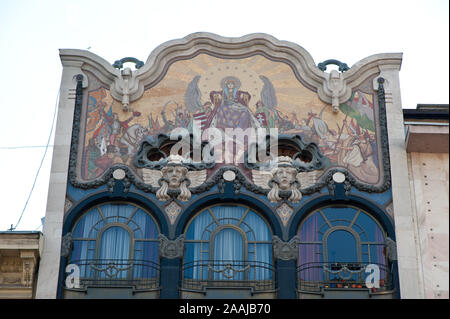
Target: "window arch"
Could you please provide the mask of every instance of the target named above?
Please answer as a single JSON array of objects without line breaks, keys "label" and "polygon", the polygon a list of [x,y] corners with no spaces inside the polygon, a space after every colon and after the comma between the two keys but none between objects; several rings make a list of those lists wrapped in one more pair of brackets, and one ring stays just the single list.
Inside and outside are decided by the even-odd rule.
[{"label": "window arch", "polygon": [[272,261],[272,233],[265,219],[249,207],[236,204],[218,204],[204,209],[194,216],[186,228],[185,235],[185,250],[184,259],[185,265],[193,265],[185,267],[184,277],[194,279],[207,278],[211,280],[251,280],[272,279],[271,269]]},{"label": "window arch", "polygon": [[367,211],[351,205],[330,205],[315,210],[308,215],[300,225],[298,233],[299,239],[299,254],[298,258],[300,282],[333,282],[334,278],[338,282],[344,279],[355,283],[364,282],[365,274],[364,269],[369,264],[375,264],[379,266],[380,272],[380,277],[383,281],[387,281],[387,260],[385,252],[385,243],[386,233],[379,223]]},{"label": "window arch", "polygon": [[80,278],[105,279],[118,281],[142,278],[157,278],[158,269],[157,265],[159,260],[158,247],[158,241],[159,229],[153,217],[142,207],[132,203],[124,202],[110,202],[97,205],[87,210],[76,222],[72,228],[73,246],[69,259],[70,263],[77,264],[80,268]]},{"label": "window arch", "polygon": [[377,221],[367,212],[353,206],[334,205],[321,208],[314,211],[302,222],[299,228],[299,235],[300,239],[299,250],[299,263],[316,262],[357,262],[378,263],[385,264],[386,257],[383,252],[386,233]]}]

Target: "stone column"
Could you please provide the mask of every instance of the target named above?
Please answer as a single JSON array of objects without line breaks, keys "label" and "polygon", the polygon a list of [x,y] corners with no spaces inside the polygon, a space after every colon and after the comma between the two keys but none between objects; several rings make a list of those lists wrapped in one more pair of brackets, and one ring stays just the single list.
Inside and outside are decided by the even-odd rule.
[{"label": "stone column", "polygon": [[278,293],[277,298],[282,299],[296,299],[296,275],[297,277],[296,271],[298,256],[298,246],[299,240],[298,236],[293,237],[289,242],[285,242],[276,236],[273,236],[272,242],[273,244],[273,256],[275,260],[277,282],[278,288]]},{"label": "stone column", "polygon": [[[72,61],[68,58],[62,60],[63,68],[58,109],[58,113],[55,134],[53,156],[50,176],[48,196],[44,227],[43,232],[44,236],[43,247],[39,268],[36,297],[38,299],[54,299],[57,295],[57,288],[60,263],[61,239],[63,223],[65,198],[68,176],[69,161],[75,100],[75,92],[77,84],[76,76],[82,73],[81,66],[84,62],[76,61]],[[87,87],[87,77],[83,75],[83,87]]]},{"label": "stone column", "polygon": [[[390,159],[393,205],[397,248],[400,291],[400,297],[406,299],[411,299],[424,298],[423,283],[423,277],[420,262],[420,252],[418,242],[418,236],[417,221],[414,217],[413,212],[413,199],[411,198],[409,181],[402,106],[401,100],[399,76],[400,65],[380,65],[379,68],[381,72],[379,76],[385,79],[384,86],[386,102],[386,113]],[[377,77],[374,81],[374,88],[378,90]]]},{"label": "stone column", "polygon": [[179,288],[181,269],[184,247],[184,235],[180,235],[176,240],[170,240],[162,234],[160,234],[159,255],[160,253],[160,284],[161,288],[160,299],[175,299],[179,298]]}]

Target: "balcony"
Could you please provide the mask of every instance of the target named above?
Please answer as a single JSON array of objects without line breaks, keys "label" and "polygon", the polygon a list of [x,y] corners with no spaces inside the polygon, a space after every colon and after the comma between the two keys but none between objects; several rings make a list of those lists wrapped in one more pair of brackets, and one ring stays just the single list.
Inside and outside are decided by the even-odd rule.
[{"label": "balcony", "polygon": [[[381,264],[358,263],[352,262],[341,262],[337,263],[307,263],[302,265],[297,268],[297,291],[298,297],[302,299],[319,298],[392,298],[394,290],[393,280],[391,271],[385,265]],[[375,265],[379,270],[379,287],[375,287],[368,288],[366,284],[366,279],[373,272],[368,265]]]},{"label": "balcony", "polygon": [[[182,293],[182,298],[195,298],[198,293],[214,298],[219,298],[223,297],[232,298],[250,298],[254,295],[258,295],[258,298],[273,298],[276,288],[275,272],[272,265],[264,262],[252,261],[211,260],[209,261],[197,261],[185,263],[182,268],[181,290],[186,293]],[[228,292],[232,291],[231,296]]]},{"label": "balcony", "polygon": [[[80,298],[76,293],[82,291],[89,296],[89,298],[101,297],[112,298],[116,297],[120,298],[129,297],[137,292],[146,292],[159,290],[159,282],[160,272],[159,265],[151,261],[142,260],[120,259],[110,259],[92,260],[80,260],[72,261],[71,264],[76,264],[79,268],[80,272],[79,287],[65,288],[65,298]],[[69,274],[66,273],[65,280]]]}]

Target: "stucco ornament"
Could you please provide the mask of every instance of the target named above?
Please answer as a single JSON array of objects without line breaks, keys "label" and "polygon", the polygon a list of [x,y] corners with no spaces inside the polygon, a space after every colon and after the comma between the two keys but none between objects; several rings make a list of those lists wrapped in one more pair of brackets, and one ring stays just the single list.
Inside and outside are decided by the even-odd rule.
[{"label": "stucco ornament", "polygon": [[68,257],[70,254],[73,248],[73,236],[71,232],[69,232],[62,237],[61,250],[61,256],[66,257]]},{"label": "stucco ornament", "polygon": [[257,185],[263,188],[270,188],[267,198],[272,202],[277,202],[281,201],[280,191],[291,191],[288,200],[295,203],[299,202],[302,198],[302,194],[300,190],[300,182],[297,178],[298,172],[292,162],[292,158],[285,156],[281,156],[276,159],[274,167],[270,171],[258,170],[253,170],[253,182]]},{"label": "stucco ornament", "polygon": [[300,239],[298,235],[293,237],[290,241],[286,242],[282,241],[279,237],[274,235],[272,241],[273,248],[274,258],[284,260],[297,260],[298,258],[298,250],[299,252],[298,246],[300,242]]},{"label": "stucco ornament", "polygon": [[177,239],[173,240],[169,240],[165,235],[161,234],[159,236],[159,249],[161,257],[166,258],[172,259],[175,258],[181,258],[183,255],[184,245],[184,241],[185,239],[184,234],[179,236]]},{"label": "stucco ornament", "polygon": [[136,79],[135,74],[130,68],[126,68],[121,71],[120,77],[116,78],[114,83],[111,88],[111,93],[115,99],[119,100],[122,104],[122,108],[125,112],[129,110],[130,96],[137,93],[140,89],[138,80]]},{"label": "stucco ornament", "polygon": [[331,103],[333,112],[336,113],[339,111],[339,105],[347,99],[350,91],[346,84],[344,79],[343,74],[333,69],[328,75],[327,79],[323,83],[323,91],[327,96],[331,98]]},{"label": "stucco ornament", "polygon": [[158,188],[156,195],[157,199],[161,201],[166,201],[170,200],[175,192],[170,191],[179,191],[177,198],[182,201],[188,201],[192,195],[188,187],[196,187],[205,182],[207,174],[205,170],[190,171],[184,164],[184,158],[179,155],[170,155],[168,158],[167,165],[162,168],[161,170],[143,169],[143,176],[144,182]]}]

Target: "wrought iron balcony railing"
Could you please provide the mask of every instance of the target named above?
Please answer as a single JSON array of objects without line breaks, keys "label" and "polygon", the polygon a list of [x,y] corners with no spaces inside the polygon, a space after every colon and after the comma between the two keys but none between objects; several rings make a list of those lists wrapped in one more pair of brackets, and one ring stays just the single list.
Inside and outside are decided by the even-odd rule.
[{"label": "wrought iron balcony railing", "polygon": [[[327,263],[315,262],[317,263],[308,263],[300,265],[297,269],[297,289],[301,292],[320,292],[324,289],[369,289],[373,292],[389,291],[393,289],[392,273],[386,265],[381,264],[349,262]],[[379,269],[379,280],[378,285],[375,285],[376,276],[372,269],[376,267]],[[370,288],[366,284],[366,279],[370,279]],[[370,267],[368,265],[376,265]],[[366,278],[370,275],[370,278]]]},{"label": "wrought iron balcony railing", "polygon": [[276,287],[275,272],[272,264],[256,261],[217,260],[210,260],[206,261],[197,261],[185,263],[182,268],[182,288],[188,290],[203,291],[207,288],[250,288],[254,291],[273,291]]},{"label": "wrought iron balcony railing", "polygon": [[80,273],[80,288],[85,288],[89,286],[94,287],[133,287],[137,290],[148,289],[155,289],[159,288],[159,282],[160,272],[159,265],[155,262],[144,260],[118,259],[92,259],[88,260],[81,260],[71,261],[71,264],[75,264],[79,267]]}]

